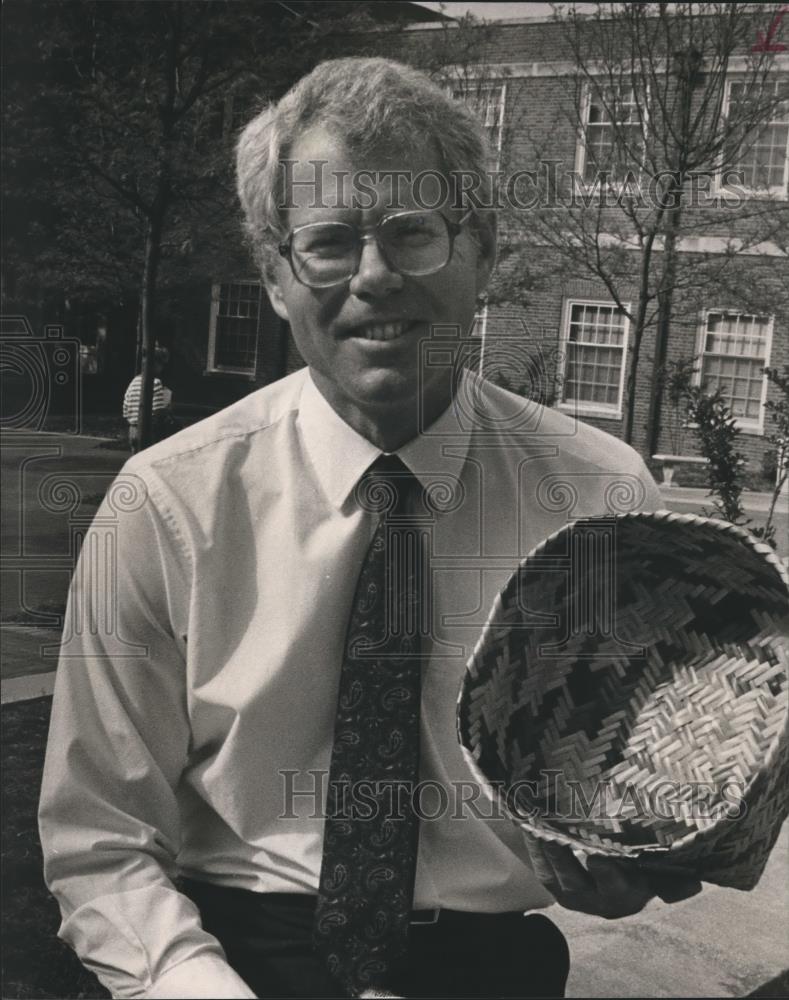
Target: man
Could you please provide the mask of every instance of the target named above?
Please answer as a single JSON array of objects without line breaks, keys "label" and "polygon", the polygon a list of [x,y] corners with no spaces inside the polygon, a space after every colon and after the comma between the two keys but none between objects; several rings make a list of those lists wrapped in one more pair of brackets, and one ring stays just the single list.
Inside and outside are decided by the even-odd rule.
[{"label": "man", "polygon": [[[129,461],[122,476],[137,485],[140,500],[117,520],[117,625],[111,638],[85,627],[59,668],[40,817],[48,883],[64,910],[61,934],[118,997],[382,996],[561,996],[569,967],[565,939],[540,910],[553,902],[612,918],[638,911],[654,894],[644,876],[614,862],[579,863],[569,850],[529,843],[514,823],[481,809],[457,744],[454,709],[463,669],[497,590],[527,551],[574,515],[611,513],[610,496],[629,494],[628,507],[658,506],[660,496],[637,454],[617,440],[498,389],[464,371],[463,358],[476,307],[495,260],[495,219],[490,211],[463,202],[461,177],[484,176],[485,143],[471,114],[416,72],[383,59],[325,62],[249,125],[238,145],[238,179],[248,232],[274,308],[289,324],[307,367]],[[412,702],[404,672],[357,733],[347,718],[368,684],[363,668],[346,687],[347,670],[359,667],[350,641],[382,585],[363,582],[381,523],[361,493],[383,456],[394,456],[394,478],[373,481],[373,493],[405,481],[433,499],[420,524],[429,628],[407,634],[418,646],[418,733],[392,754],[407,758],[418,740],[419,786],[439,799],[415,806],[412,783],[398,822],[360,834],[359,814],[336,809],[335,758],[347,749],[383,735],[394,701]],[[383,841],[405,829],[418,831],[418,848],[397,871]],[[441,209],[428,209],[416,178],[449,183]],[[337,883],[358,885],[350,913]],[[556,482],[574,502],[556,504]],[[367,914],[365,893],[382,905]],[[396,936],[406,951],[388,949]]]},{"label": "man", "polygon": [[[154,440],[160,440],[167,425],[167,419],[171,413],[170,409],[172,394],[162,383],[160,377],[169,359],[169,352],[166,348],[157,346],[154,355],[154,373],[152,405]],[[132,454],[136,454],[140,447],[138,426],[140,397],[142,389],[142,374],[136,374],[125,391],[123,403],[123,415],[128,424],[129,447]]]}]

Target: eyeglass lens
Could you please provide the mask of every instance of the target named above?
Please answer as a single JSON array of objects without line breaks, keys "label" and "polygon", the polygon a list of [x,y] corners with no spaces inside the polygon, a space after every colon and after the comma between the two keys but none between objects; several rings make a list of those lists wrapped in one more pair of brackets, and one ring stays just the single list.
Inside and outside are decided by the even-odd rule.
[{"label": "eyeglass lens", "polygon": [[[400,272],[413,275],[426,274],[438,270],[449,261],[451,242],[446,219],[440,212],[415,212],[389,216],[376,228],[375,235],[382,253],[390,266]],[[302,228],[294,232],[291,245],[293,264],[300,278],[310,284],[327,285],[345,280],[355,272],[359,263],[361,251],[361,238],[357,227],[343,223],[316,223]]]}]

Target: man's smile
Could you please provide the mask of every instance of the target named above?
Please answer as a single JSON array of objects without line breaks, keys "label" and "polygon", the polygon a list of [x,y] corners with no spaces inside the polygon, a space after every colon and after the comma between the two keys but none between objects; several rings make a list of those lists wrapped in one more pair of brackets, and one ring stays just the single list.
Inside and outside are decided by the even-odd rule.
[{"label": "man's smile", "polygon": [[370,344],[389,344],[404,340],[418,325],[417,321],[407,320],[376,322],[358,326],[351,330],[349,335],[352,339]]},{"label": "man's smile", "polygon": [[393,323],[373,324],[362,328],[361,333],[365,339],[375,341],[390,341],[398,338],[405,332],[407,324],[401,322]]}]

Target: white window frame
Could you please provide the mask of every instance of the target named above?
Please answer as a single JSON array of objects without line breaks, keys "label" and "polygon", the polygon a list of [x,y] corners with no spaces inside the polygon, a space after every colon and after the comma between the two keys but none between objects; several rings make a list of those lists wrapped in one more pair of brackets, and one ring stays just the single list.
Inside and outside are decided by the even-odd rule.
[{"label": "white window frame", "polygon": [[[574,166],[575,174],[575,187],[578,194],[586,194],[596,189],[596,183],[585,180],[584,175],[587,160],[587,130],[589,126],[589,114],[593,99],[592,86],[587,80],[584,84],[581,99],[580,120],[576,141],[575,162]],[[642,125],[642,133],[645,148],[649,125],[649,88],[647,84],[643,100],[644,121]],[[614,192],[621,192],[625,185],[624,180],[608,179],[607,188]],[[635,185],[640,188],[643,182],[643,171],[635,172],[634,181]],[[634,90],[635,82],[631,85]]]},{"label": "white window frame", "polygon": [[[227,281],[214,282],[211,287],[211,301],[206,371],[212,373],[231,374],[254,379],[256,375],[258,346],[259,342],[261,313],[267,292],[258,278],[235,278]],[[241,367],[220,365],[216,363],[217,347],[217,323],[221,298],[221,290],[223,285],[253,285],[259,288],[259,301],[255,347],[255,356],[251,367]]]},{"label": "white window frame", "polygon": [[[733,185],[727,185],[720,170],[715,174],[715,194],[722,196],[736,194],[744,194],[753,199],[764,198],[771,198],[783,201],[789,199],[789,139],[788,137],[784,165],[783,183],[769,188],[750,188],[736,181]],[[722,115],[724,122],[728,117],[732,84],[743,82],[744,76],[733,75],[726,80],[725,85]],[[781,73],[772,78],[778,80],[784,79],[789,80],[789,75]]]},{"label": "white window frame", "polygon": [[[576,400],[565,401],[562,397],[556,404],[556,408],[576,414],[585,414],[602,418],[621,419],[623,415],[623,403],[628,351],[630,336],[630,320],[627,314],[630,309],[630,302],[622,304],[624,322],[623,341],[621,346],[622,356],[617,404],[615,405]],[[569,298],[563,302],[560,344],[561,351],[559,367],[561,391],[559,396],[564,397],[568,356],[569,352],[568,348],[572,310],[574,306],[585,306],[604,307],[616,310],[620,308],[613,300]],[[602,346],[589,344],[585,346]]]},{"label": "white window frame", "polygon": [[487,342],[488,308],[486,301],[479,310],[475,314],[472,329],[472,336],[480,341],[480,353],[479,358],[478,373],[480,377],[484,377],[484,361]]},{"label": "white window frame", "polygon": [[[496,106],[498,114],[498,120],[494,126],[496,130],[495,143],[491,143],[491,149],[495,156],[495,169],[498,169],[502,148],[506,107],[507,86],[506,79],[494,77],[489,80],[481,82],[471,79],[460,78],[452,80],[450,86],[450,94],[454,99],[463,101],[470,110],[477,111],[466,98],[481,93],[500,89],[500,96]],[[480,122],[488,135],[489,126],[484,122]]]},{"label": "white window frame", "polygon": [[[699,359],[699,364],[693,375],[693,384],[700,388],[703,382],[705,354],[710,353],[704,350],[708,327],[709,316],[713,314],[723,315],[756,316],[768,320],[765,353],[765,357],[762,364],[763,368],[769,367],[771,358],[774,322],[774,315],[744,312],[740,310],[716,307],[703,310],[700,316],[696,342],[696,355]],[[768,378],[762,374],[762,389],[759,408],[759,419],[755,420],[739,416],[734,416],[736,425],[745,433],[763,435],[764,429],[765,406],[768,393]],[[745,360],[757,360],[741,355],[725,355],[731,358],[741,358]]]}]

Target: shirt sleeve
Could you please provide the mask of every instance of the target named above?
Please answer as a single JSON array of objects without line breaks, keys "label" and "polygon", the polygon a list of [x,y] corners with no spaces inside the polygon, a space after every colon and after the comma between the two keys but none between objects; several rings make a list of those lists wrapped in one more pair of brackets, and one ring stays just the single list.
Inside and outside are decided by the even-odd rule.
[{"label": "shirt sleeve", "polygon": [[139,399],[137,392],[135,392],[136,378],[129,384],[124,395],[123,408],[123,417],[129,422],[137,422],[138,415],[137,410]]},{"label": "shirt sleeve", "polygon": [[152,408],[154,412],[156,412],[166,408],[166,405],[163,383],[156,377],[153,384],[153,395]]},{"label": "shirt sleeve", "polygon": [[132,460],[112,485],[84,539],[70,591],[56,679],[39,814],[45,881],[60,904],[63,921],[59,933],[115,997],[253,997],[253,993],[229,966],[219,942],[202,929],[197,908],[172,882],[180,838],[177,787],[188,758],[190,739],[186,689],[185,637],[190,573],[189,555],[172,519],[164,515]]}]

